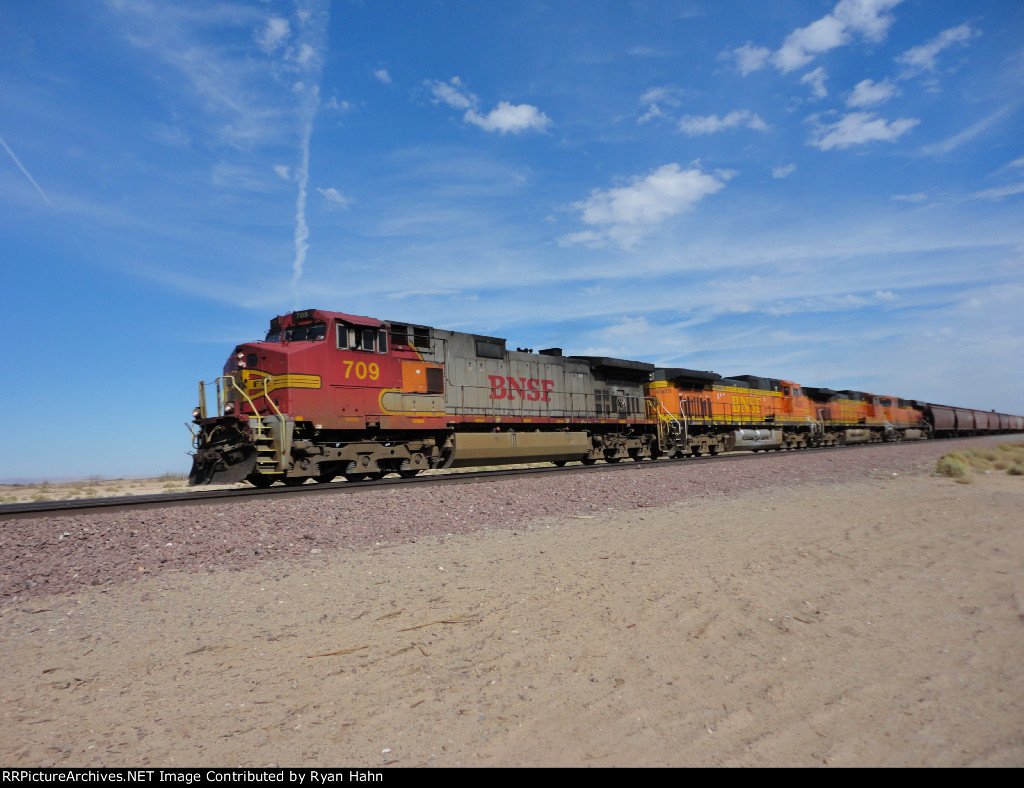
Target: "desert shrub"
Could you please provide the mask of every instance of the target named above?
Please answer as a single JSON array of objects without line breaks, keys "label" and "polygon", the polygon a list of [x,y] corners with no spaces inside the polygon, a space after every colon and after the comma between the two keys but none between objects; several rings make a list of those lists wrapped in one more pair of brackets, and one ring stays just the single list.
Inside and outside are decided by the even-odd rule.
[{"label": "desert shrub", "polygon": [[1024,476],[1024,462],[1020,462],[1010,467],[1007,471],[1008,475],[1020,476]]},{"label": "desert shrub", "polygon": [[962,452],[952,452],[938,459],[936,466],[937,473],[955,480],[965,482],[970,481],[970,470],[969,463],[961,456],[959,457],[954,455],[962,455]]}]

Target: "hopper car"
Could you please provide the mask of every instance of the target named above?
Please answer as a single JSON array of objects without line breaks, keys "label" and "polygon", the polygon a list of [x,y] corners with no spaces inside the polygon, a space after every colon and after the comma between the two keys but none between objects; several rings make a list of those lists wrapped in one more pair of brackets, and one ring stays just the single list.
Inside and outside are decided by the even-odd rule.
[{"label": "hopper car", "polygon": [[865,393],[803,386],[791,381],[745,375],[726,377],[707,371],[658,367],[644,362],[600,356],[567,356],[557,347],[538,351],[506,347],[506,339],[309,308],[273,318],[264,340],[237,345],[214,384],[199,383],[199,404],[193,412],[194,449],[190,485],[221,484],[246,480],[257,486],[372,478],[391,473],[412,477],[423,470],[534,462],[616,462],[745,450],[760,451],[1024,431],[1024,418]]}]

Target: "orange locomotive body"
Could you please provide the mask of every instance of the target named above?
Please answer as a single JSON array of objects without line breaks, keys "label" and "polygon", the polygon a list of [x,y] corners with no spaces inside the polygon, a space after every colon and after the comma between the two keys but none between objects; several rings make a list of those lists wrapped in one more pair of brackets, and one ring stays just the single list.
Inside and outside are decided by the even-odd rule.
[{"label": "orange locomotive body", "polygon": [[849,391],[837,392],[826,389],[803,387],[791,381],[745,375],[725,379],[715,373],[683,369],[657,369],[647,388],[654,416],[659,420],[662,445],[668,455],[716,453],[738,449],[763,450],[927,438],[930,430],[923,405],[894,398]]}]

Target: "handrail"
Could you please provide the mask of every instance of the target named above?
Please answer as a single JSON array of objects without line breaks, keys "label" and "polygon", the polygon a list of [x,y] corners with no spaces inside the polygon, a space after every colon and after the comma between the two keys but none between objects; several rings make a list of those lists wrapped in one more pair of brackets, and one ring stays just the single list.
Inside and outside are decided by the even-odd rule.
[{"label": "handrail", "polygon": [[[685,415],[682,423],[671,413],[657,397],[645,397],[644,400],[648,403],[648,407],[651,407],[650,403],[654,403],[653,412],[658,418],[660,422],[670,421],[675,423],[678,427],[681,434],[683,434],[684,438],[688,439],[688,431],[685,422]],[[664,415],[658,410],[664,411]]]},{"label": "handrail", "polygon": [[[218,383],[222,378],[225,382],[224,391],[232,388],[240,393],[252,409],[254,416],[258,422],[261,435],[266,428],[264,424],[263,416],[260,414],[253,401],[242,387],[241,388],[230,374],[217,379]],[[270,431],[274,446],[280,458],[284,456],[284,416],[267,393],[267,378],[263,377],[263,385],[265,393],[264,397],[271,405],[277,414],[281,425],[279,442],[277,437]]]},{"label": "handrail", "polygon": [[[269,405],[271,406],[283,423],[284,418],[283,415],[274,401],[270,398],[268,384],[269,384],[270,376],[266,376],[262,378],[262,383],[264,391],[264,398]],[[254,412],[256,407],[253,404]]]}]

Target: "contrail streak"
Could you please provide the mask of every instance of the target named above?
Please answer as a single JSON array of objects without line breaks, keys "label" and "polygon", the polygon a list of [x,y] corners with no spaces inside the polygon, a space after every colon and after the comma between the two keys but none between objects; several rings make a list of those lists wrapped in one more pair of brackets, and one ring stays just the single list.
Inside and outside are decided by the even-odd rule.
[{"label": "contrail streak", "polygon": [[319,107],[319,82],[322,69],[323,52],[326,46],[329,17],[329,3],[322,0],[310,0],[306,3],[299,3],[299,45],[297,58],[305,77],[292,88],[300,94],[299,119],[302,126],[300,145],[300,163],[296,173],[298,188],[296,207],[291,287],[295,303],[295,308],[299,308],[299,283],[302,276],[309,246],[309,230],[306,215],[310,162],[310,150],[315,118]]},{"label": "contrail streak", "polygon": [[[34,187],[49,207],[60,218],[60,214],[44,192],[32,176],[17,157],[1,136],[0,143],[10,156],[15,163]],[[86,260],[91,259],[74,233],[69,232],[68,235],[74,242],[79,249]]]},{"label": "contrail streak", "polygon": [[20,161],[1,136],[0,143],[23,173],[32,184],[50,208],[56,210],[47,196],[32,176]]},{"label": "contrail streak", "polygon": [[313,119],[316,109],[316,105],[314,101],[303,135],[301,146],[301,162],[297,173],[298,187],[298,194],[296,204],[296,210],[294,240],[295,256],[293,263],[292,289],[295,300],[295,308],[299,308],[298,301],[298,283],[303,273],[303,269],[308,248],[309,229],[306,220],[306,208],[309,174],[310,143],[313,129]]}]

